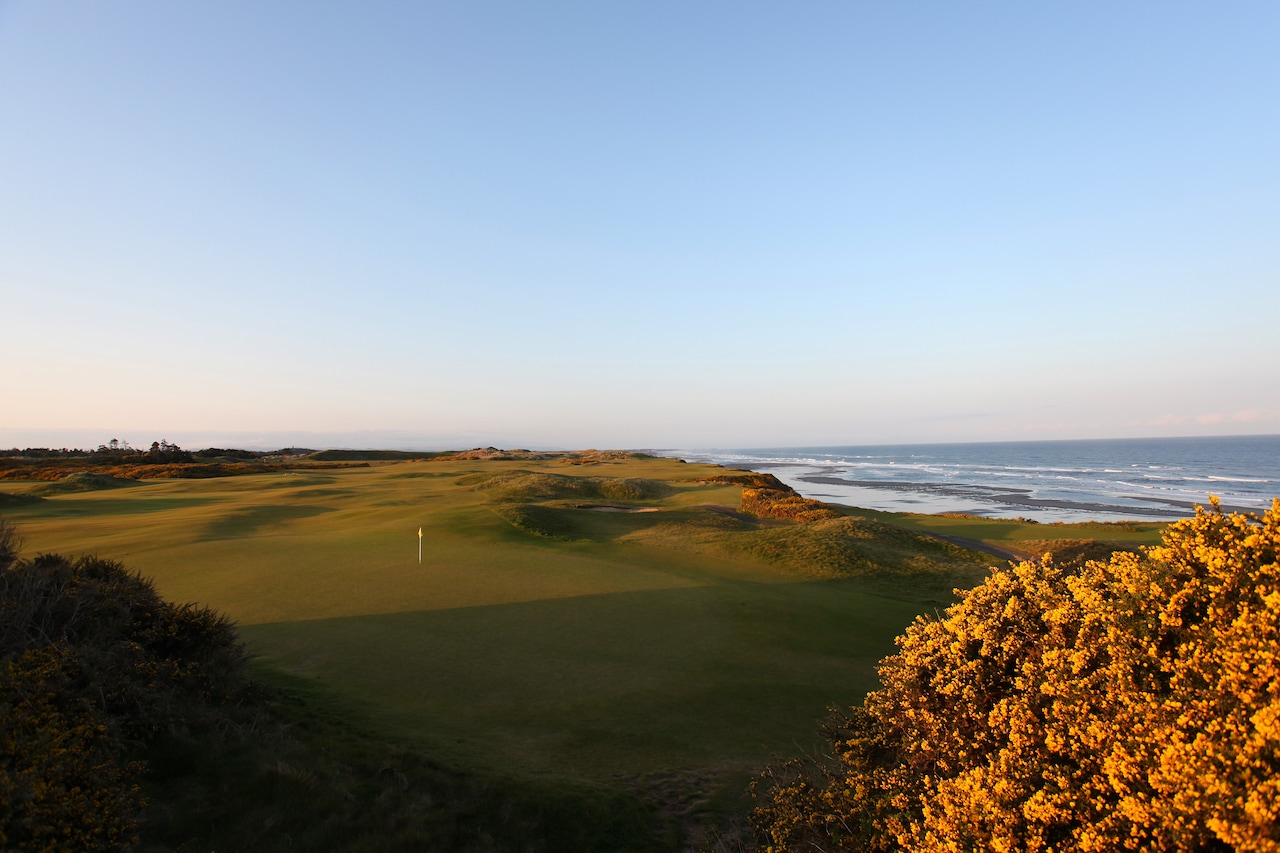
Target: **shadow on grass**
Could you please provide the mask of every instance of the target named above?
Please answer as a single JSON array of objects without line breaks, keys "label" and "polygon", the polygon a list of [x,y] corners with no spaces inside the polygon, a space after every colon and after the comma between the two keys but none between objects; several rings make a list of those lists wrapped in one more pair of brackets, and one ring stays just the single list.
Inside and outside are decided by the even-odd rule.
[{"label": "shadow on grass", "polygon": [[207,541],[225,539],[237,539],[250,535],[259,529],[286,521],[307,518],[335,511],[333,507],[302,506],[278,504],[270,504],[244,508],[224,516],[208,525],[197,541]]},{"label": "shadow on grass", "polygon": [[603,786],[521,778],[505,772],[464,770],[433,758],[411,744],[379,733],[365,725],[360,710],[309,681],[258,668],[271,684],[269,712],[259,717],[252,730],[214,741],[179,735],[162,736],[142,757],[148,762],[143,787],[150,801],[136,850],[145,853],[173,850],[336,851],[484,851],[627,851],[653,853],[678,850],[677,829],[638,798]]},{"label": "shadow on grass", "polygon": [[136,480],[121,478],[110,475],[87,472],[76,472],[67,475],[61,479],[39,487],[35,491],[40,494],[53,495],[60,494],[134,487],[139,485]]},{"label": "shadow on grass", "polygon": [[696,514],[686,510],[663,510],[656,512],[625,512],[607,513],[576,505],[558,505],[527,503],[507,503],[494,505],[491,510],[522,532],[558,541],[588,541],[603,542],[612,541],[662,523],[671,523],[676,520],[686,521]]},{"label": "shadow on grass", "polygon": [[928,605],[903,603],[866,592],[855,580],[768,584],[719,580],[700,587],[609,594],[524,603],[247,626],[241,630],[266,665],[312,682],[360,704],[390,734],[423,744],[430,753],[470,767],[608,786],[644,798],[655,773],[704,780],[687,791],[688,801],[657,804],[689,820],[714,824],[741,818],[747,782],[757,767],[778,756],[791,756],[817,747],[818,724],[831,706],[853,704],[877,684],[876,663],[893,649],[893,639]]},{"label": "shadow on grass", "polygon": [[40,518],[70,518],[141,514],[208,505],[215,502],[215,498],[163,496],[152,498],[87,498],[65,499],[58,497],[50,497],[36,502],[14,507],[13,517]]}]

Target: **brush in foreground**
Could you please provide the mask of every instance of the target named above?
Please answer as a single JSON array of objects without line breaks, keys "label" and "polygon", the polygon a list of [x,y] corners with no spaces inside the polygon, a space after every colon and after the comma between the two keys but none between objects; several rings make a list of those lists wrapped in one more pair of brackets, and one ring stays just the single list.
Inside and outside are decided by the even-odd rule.
[{"label": "brush in foreground", "polygon": [[1066,569],[1047,559],[998,570],[938,619],[919,618],[898,641],[899,651],[881,665],[882,688],[832,723],[826,734],[834,753],[826,764],[794,762],[771,769],[757,782],[754,820],[768,851],[955,850],[1098,851],[1106,849],[1280,851],[1280,499],[1262,516],[1222,513],[1217,504],[1169,527],[1160,546]]}]

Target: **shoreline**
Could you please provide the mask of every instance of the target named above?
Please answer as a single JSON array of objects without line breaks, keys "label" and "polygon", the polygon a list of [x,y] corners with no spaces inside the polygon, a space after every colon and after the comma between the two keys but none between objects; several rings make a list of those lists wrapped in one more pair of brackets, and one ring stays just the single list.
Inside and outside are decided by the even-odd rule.
[{"label": "shoreline", "polygon": [[[985,502],[992,504],[1043,510],[1063,510],[1121,515],[1136,515],[1154,519],[1166,519],[1171,515],[1186,517],[1194,514],[1196,502],[1132,495],[1122,495],[1127,499],[1165,505],[1168,509],[1141,507],[1107,503],[1033,497],[1028,489],[957,483],[901,482],[854,480],[817,475],[797,476],[798,481],[812,484],[845,486],[899,493],[917,493]],[[1222,504],[1222,510],[1229,512],[1254,512],[1251,508]]]},{"label": "shoreline", "polygon": [[741,470],[773,474],[805,498],[874,510],[929,515],[956,513],[982,517],[1070,523],[1174,521],[1192,516],[1197,506],[1208,507],[1211,494],[1220,498],[1222,511],[1261,514],[1280,490],[1280,440],[1252,438],[1194,443],[1196,453],[1186,453],[1189,442],[1095,442],[1083,453],[1080,443],[1063,443],[1069,452],[1048,452],[1035,445],[939,446],[905,446],[900,450],[854,447],[667,451],[664,455]]}]

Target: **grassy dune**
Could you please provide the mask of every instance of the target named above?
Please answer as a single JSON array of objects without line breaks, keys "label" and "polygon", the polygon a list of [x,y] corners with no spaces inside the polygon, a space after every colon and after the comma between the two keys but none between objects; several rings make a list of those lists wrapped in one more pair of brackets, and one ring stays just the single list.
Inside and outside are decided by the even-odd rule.
[{"label": "grassy dune", "polygon": [[[266,678],[354,708],[368,726],[460,766],[609,786],[703,817],[740,812],[749,774],[772,757],[811,749],[827,707],[856,702],[875,682],[875,664],[914,616],[946,605],[951,587],[975,583],[995,559],[923,535],[930,529],[975,538],[1015,542],[1023,532],[1007,523],[848,511],[846,516],[802,525],[754,520],[739,513],[740,485],[701,482],[719,469],[639,457],[572,466],[554,459],[412,461],[319,472],[280,473],[205,480],[146,481],[113,490],[46,492],[43,500],[8,504],[5,512],[27,539],[27,552],[98,553],[152,575],[165,598],[209,604],[238,620]],[[41,485],[9,483],[6,490],[35,493]],[[418,527],[423,529],[423,563],[417,563]]]}]

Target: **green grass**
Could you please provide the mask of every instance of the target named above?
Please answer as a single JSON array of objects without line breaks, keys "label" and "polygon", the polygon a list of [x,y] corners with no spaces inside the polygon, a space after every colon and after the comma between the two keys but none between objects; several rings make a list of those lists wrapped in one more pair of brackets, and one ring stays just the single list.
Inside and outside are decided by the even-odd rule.
[{"label": "green grass", "polygon": [[433,745],[435,751],[465,763],[608,781],[667,769],[745,771],[797,739],[810,742],[816,721],[832,703],[851,703],[873,684],[872,666],[892,648],[891,639],[915,613],[909,606],[867,595],[850,583],[764,585],[728,580],[718,584],[452,609],[249,626],[244,633],[274,667],[339,688],[369,704],[369,712]]},{"label": "green grass", "polygon": [[[1025,543],[1035,545],[1054,540],[1090,540],[1135,546],[1157,544],[1167,523],[1142,521],[1118,522],[1038,523],[1021,520],[996,519],[977,516],[959,516],[880,512],[858,508],[847,511],[860,517],[882,520],[904,529],[962,537],[1022,551]],[[1037,549],[1031,546],[1029,553],[1037,553]]]},{"label": "green grass", "polygon": [[[998,561],[922,535],[934,532],[1005,543],[1092,533],[1053,526],[850,511],[847,517],[803,525],[750,523],[723,512],[738,508],[739,486],[695,482],[714,470],[669,459],[607,459],[585,467],[568,467],[556,460],[403,462],[359,468],[201,480],[148,481],[109,492],[64,493],[3,508],[27,540],[27,552],[98,553],[152,576],[164,597],[210,605],[238,620],[267,681],[297,693],[299,705],[349,708],[376,739],[481,776],[582,794],[592,802],[641,797],[693,822],[726,820],[745,810],[746,781],[763,762],[812,749],[829,706],[855,703],[876,684],[875,665],[914,616],[946,606],[952,587],[971,585]],[[253,784],[296,785],[280,767]],[[658,512],[600,512],[586,507],[599,504]],[[1153,525],[1107,533],[1141,539]],[[423,529],[423,563],[417,563],[418,529]]]}]

